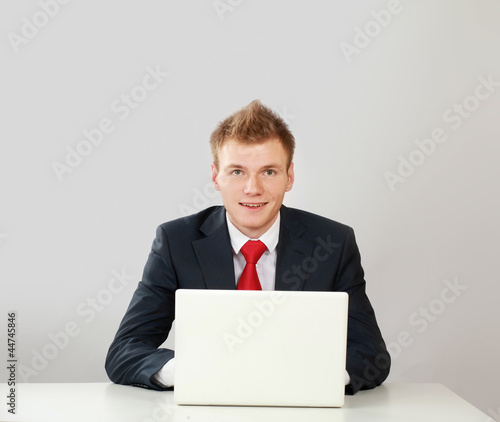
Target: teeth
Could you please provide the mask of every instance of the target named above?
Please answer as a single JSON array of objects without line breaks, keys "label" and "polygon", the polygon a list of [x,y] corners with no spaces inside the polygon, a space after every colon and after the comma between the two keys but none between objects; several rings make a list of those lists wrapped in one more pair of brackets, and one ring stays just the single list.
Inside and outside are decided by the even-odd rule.
[{"label": "teeth", "polygon": [[244,206],[253,207],[260,207],[264,205],[262,204],[247,204],[243,203]]}]

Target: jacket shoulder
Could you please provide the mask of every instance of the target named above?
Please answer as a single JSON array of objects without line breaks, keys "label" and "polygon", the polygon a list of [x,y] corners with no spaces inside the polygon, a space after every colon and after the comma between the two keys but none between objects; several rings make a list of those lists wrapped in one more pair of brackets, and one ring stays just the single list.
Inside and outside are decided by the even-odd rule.
[{"label": "jacket shoulder", "polygon": [[162,223],[159,227],[169,234],[176,236],[187,236],[189,233],[198,232],[200,228],[206,221],[219,215],[222,217],[223,213],[223,206],[211,206],[197,213],[182,217]]}]

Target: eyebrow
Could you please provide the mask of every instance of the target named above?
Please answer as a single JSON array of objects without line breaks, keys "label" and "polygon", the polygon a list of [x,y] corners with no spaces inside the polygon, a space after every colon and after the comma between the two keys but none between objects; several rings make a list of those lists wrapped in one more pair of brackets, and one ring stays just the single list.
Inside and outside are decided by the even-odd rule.
[{"label": "eyebrow", "polygon": [[[280,164],[276,163],[270,163],[261,167],[260,170],[269,169],[271,168],[282,169],[282,167]],[[224,169],[237,168],[246,169],[246,166],[236,163],[230,163],[224,167]]]}]

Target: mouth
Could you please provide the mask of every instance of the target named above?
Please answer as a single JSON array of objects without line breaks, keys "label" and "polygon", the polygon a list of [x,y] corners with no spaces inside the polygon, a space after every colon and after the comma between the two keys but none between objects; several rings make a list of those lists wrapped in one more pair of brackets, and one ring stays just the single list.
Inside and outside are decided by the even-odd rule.
[{"label": "mouth", "polygon": [[245,203],[239,202],[240,205],[250,209],[258,209],[262,207],[268,203]]}]

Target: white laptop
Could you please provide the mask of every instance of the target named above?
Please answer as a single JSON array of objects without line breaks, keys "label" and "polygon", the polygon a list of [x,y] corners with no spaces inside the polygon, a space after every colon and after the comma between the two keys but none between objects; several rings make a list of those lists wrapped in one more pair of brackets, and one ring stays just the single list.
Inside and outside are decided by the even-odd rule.
[{"label": "white laptop", "polygon": [[294,406],[307,407],[342,407],[344,400],[348,299],[347,293],[335,292],[204,290],[181,290],[176,291],[174,400],[177,404],[192,405]]}]

